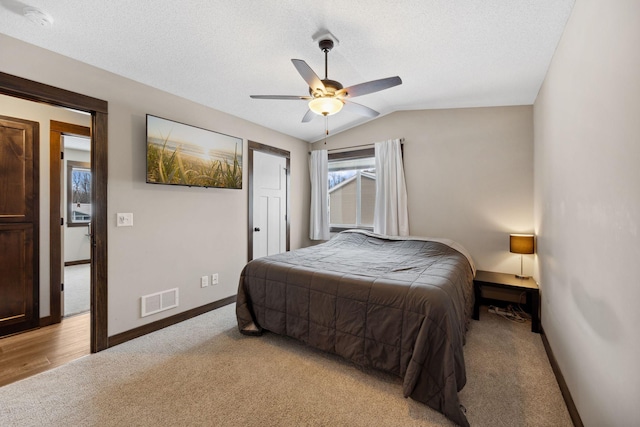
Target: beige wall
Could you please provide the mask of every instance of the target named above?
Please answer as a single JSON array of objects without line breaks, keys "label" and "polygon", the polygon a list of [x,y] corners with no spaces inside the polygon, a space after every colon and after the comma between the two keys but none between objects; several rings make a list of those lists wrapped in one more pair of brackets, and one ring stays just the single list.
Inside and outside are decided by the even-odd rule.
[{"label": "beige wall", "polygon": [[[108,231],[108,332],[112,335],[236,294],[239,274],[247,259],[247,176],[245,172],[242,190],[212,189],[163,186],[145,184],[145,114],[151,114],[245,139],[243,167],[247,162],[247,139],[291,151],[291,249],[308,245],[308,211],[309,201],[308,144],[229,115],[5,36],[0,34],[0,49],[3,59],[0,63],[0,71],[105,100],[109,103],[108,139],[109,147],[108,216],[110,220]],[[141,319],[140,314],[140,296],[175,287],[180,288],[180,307]],[[117,212],[133,212],[135,226],[115,228]],[[219,285],[200,289],[200,275],[219,273]],[[20,59],[11,62],[7,58]]]},{"label": "beige wall", "polygon": [[637,270],[640,257],[640,49],[640,2],[633,0],[604,1],[584,0],[576,2],[534,107],[535,138],[535,224],[538,237],[539,277],[542,293],[542,324],[583,422],[588,426],[637,426],[640,418],[640,309],[640,278]]},{"label": "beige wall", "polygon": [[[533,228],[533,121],[532,106],[505,107],[407,111],[394,113],[328,138],[326,146],[323,142],[314,143],[314,149],[331,149],[372,143],[388,139],[404,137],[404,162],[408,196],[410,233],[414,235],[451,238],[467,248],[479,269],[517,273],[520,269],[520,257],[509,253],[509,232],[531,232]],[[525,272],[532,273],[533,257],[525,257]]]},{"label": "beige wall", "polygon": [[355,180],[354,180],[329,193],[330,218],[329,220],[330,224],[356,224],[356,204],[357,184]]},{"label": "beige wall", "polygon": [[361,177],[361,202],[362,206],[361,217],[361,222],[366,225],[371,224],[372,226],[374,219],[375,201],[376,185],[376,181],[372,179],[365,177]]}]

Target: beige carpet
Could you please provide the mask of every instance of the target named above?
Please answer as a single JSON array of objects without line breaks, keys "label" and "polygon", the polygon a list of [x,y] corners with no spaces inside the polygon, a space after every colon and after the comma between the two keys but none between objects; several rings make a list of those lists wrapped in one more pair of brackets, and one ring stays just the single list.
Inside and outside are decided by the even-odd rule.
[{"label": "beige carpet", "polygon": [[91,264],[78,264],[80,265],[64,266],[64,316],[67,317],[86,312],[90,310],[90,282]]},{"label": "beige carpet", "polygon": [[[271,334],[256,338],[239,335],[235,323],[235,304],[225,307],[16,383],[0,388],[0,426],[448,426],[453,425],[440,414],[421,404],[402,397],[401,379],[380,372],[360,369],[337,357],[313,350],[293,340]],[[490,314],[484,310],[479,321],[472,321],[465,348],[467,384],[459,396],[472,426],[571,426],[571,422],[547,358],[539,335],[530,332],[530,324],[517,324]]]}]

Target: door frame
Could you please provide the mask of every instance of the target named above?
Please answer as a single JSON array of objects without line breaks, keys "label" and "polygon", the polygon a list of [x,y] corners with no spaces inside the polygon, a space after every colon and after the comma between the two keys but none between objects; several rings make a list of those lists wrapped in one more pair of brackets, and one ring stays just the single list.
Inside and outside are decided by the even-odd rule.
[{"label": "door frame", "polygon": [[[62,135],[69,135],[91,137],[91,129],[80,125],[50,120],[50,238],[50,324],[59,323],[63,317],[62,308],[61,288],[63,277],[62,270],[63,258],[61,250],[62,246],[63,219],[67,216],[66,210],[61,209],[62,192],[67,190],[61,186],[61,175],[67,172],[62,170],[63,160],[57,153],[63,152],[62,141]],[[92,267],[95,260],[91,259]]]},{"label": "door frame", "polygon": [[108,348],[108,323],[107,248],[107,188],[108,166],[108,105],[107,101],[102,100],[1,72],[0,73],[0,94],[6,95],[56,106],[64,107],[86,112],[91,114],[91,127],[92,201],[93,213],[91,221],[92,228],[91,247],[91,257],[93,261],[91,275],[91,340],[90,347],[92,354]]},{"label": "door frame", "polygon": [[290,251],[290,152],[285,150],[263,144],[249,140],[248,143],[248,229],[248,261],[253,260],[253,196],[254,190],[253,179],[254,175],[253,170],[253,165],[254,151],[258,151],[285,158],[286,160],[286,251]]}]

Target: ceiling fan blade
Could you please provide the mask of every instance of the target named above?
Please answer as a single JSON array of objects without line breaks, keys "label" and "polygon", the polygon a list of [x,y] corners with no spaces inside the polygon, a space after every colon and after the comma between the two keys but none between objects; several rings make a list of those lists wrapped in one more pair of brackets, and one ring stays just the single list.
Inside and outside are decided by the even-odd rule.
[{"label": "ceiling fan blade", "polygon": [[402,84],[402,80],[397,76],[391,77],[367,82],[344,88],[335,93],[337,97],[346,97],[351,98],[372,93],[393,87]]},{"label": "ceiling fan blade", "polygon": [[310,100],[313,98],[309,96],[297,96],[275,95],[250,95],[250,98],[257,99],[261,99],[282,100]]},{"label": "ceiling fan blade", "polygon": [[304,115],[302,119],[302,123],[305,123],[310,122],[310,121],[318,115],[311,110],[307,110],[306,114]]},{"label": "ceiling fan blade", "polygon": [[372,109],[363,105],[345,100],[344,103],[343,110],[359,114],[363,116],[372,118],[378,116],[380,113]]},{"label": "ceiling fan blade", "polygon": [[299,73],[312,90],[320,90],[324,93],[326,90],[324,85],[321,80],[317,75],[308,65],[305,61],[297,59],[291,59],[292,62],[296,68]]}]

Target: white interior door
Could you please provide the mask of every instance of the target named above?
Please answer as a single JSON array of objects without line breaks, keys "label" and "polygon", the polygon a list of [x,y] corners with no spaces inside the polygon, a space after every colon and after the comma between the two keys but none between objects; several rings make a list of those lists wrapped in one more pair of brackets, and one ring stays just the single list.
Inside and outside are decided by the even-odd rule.
[{"label": "white interior door", "polygon": [[286,199],[287,195],[286,180],[286,158],[279,156],[255,150],[253,154],[253,259],[286,251]]}]

